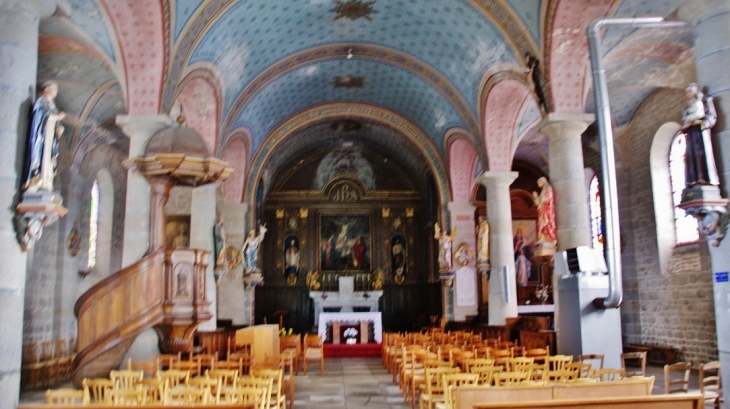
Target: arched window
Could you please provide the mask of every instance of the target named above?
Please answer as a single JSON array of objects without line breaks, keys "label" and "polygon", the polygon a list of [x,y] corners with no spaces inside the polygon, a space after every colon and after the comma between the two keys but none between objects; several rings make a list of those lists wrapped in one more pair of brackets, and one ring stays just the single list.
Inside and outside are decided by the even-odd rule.
[{"label": "arched window", "polygon": [[684,244],[696,242],[699,240],[698,226],[697,221],[694,217],[687,215],[685,211],[678,207],[682,196],[682,191],[685,186],[685,160],[686,142],[684,133],[679,133],[674,139],[670,148],[669,161],[669,165],[672,194],[677,244]]},{"label": "arched window", "polygon": [[589,190],[589,207],[591,230],[592,244],[593,248],[603,251],[603,246],[604,240],[602,224],[602,215],[600,191],[600,187],[598,177],[594,175],[591,179]]},{"label": "arched window", "polygon": [[87,267],[90,269],[96,267],[97,255],[97,243],[99,228],[99,185],[97,180],[95,178],[91,191],[89,209],[90,207],[89,218],[89,226],[88,249]]}]

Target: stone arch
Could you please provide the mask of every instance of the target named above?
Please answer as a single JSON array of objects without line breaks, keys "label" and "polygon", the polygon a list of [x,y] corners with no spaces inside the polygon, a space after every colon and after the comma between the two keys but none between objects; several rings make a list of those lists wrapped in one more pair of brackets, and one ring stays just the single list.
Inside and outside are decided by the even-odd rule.
[{"label": "stone arch", "polygon": [[480,95],[481,100],[482,124],[483,135],[489,171],[509,171],[516,146],[517,133],[521,114],[525,112],[524,106],[530,102],[534,103],[534,99],[526,84],[524,76],[512,71],[504,71],[494,75],[487,80]]},{"label": "stone arch", "polygon": [[[265,165],[274,149],[291,135],[313,123],[328,119],[344,116],[372,121],[391,127],[400,133],[422,153],[434,178],[438,198],[444,210],[451,196],[446,169],[437,148],[427,134],[405,118],[387,109],[366,104],[354,103],[336,103],[313,107],[303,111],[283,122],[266,137],[252,158],[247,180],[252,181],[262,180],[266,174]],[[246,183],[243,200],[249,202],[253,209],[256,205],[256,190],[257,183]]]},{"label": "stone arch", "polygon": [[473,171],[475,164],[479,159],[475,149],[465,134],[459,130],[451,130],[447,132],[446,143],[446,150],[448,157],[449,176],[452,189],[452,201],[457,202],[469,202],[470,198],[470,194],[473,178]]},{"label": "stone arch", "polygon": [[229,166],[234,168],[233,172],[223,183],[223,192],[225,201],[229,203],[241,203],[243,196],[244,188],[246,184],[246,178],[248,161],[251,143],[250,134],[248,130],[240,128],[233,132],[222,152],[221,159],[229,163]]},{"label": "stone arch", "polygon": [[215,154],[220,151],[222,139],[219,137],[221,110],[224,104],[225,90],[220,74],[214,66],[208,63],[197,63],[187,69],[184,77],[178,86],[175,100],[182,108],[187,126],[199,132],[205,141],[211,153]]}]

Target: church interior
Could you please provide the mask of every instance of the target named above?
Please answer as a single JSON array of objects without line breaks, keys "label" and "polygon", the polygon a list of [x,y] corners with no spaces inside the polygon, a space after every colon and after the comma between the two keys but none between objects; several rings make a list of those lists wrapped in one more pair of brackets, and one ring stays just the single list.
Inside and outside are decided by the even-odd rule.
[{"label": "church interior", "polygon": [[[382,333],[416,332],[433,327],[518,338],[526,330],[559,353],[570,353],[568,331],[570,297],[562,295],[561,255],[586,247],[606,260],[608,268],[593,275],[619,288],[616,305],[591,310],[607,317],[591,329],[611,350],[658,345],[692,365],[719,360],[730,368],[727,273],[730,263],[725,239],[730,146],[725,135],[729,77],[719,69],[728,53],[729,0],[409,0],[1,0],[0,5],[0,99],[3,105],[0,165],[2,257],[0,297],[6,316],[0,336],[0,391],[18,399],[27,346],[64,340],[64,350],[75,355],[68,377],[74,381],[106,373],[128,359],[198,349],[203,335],[274,323],[297,334],[316,333],[330,313],[377,313]],[[683,118],[688,105],[685,87],[694,82],[718,110],[707,154],[720,179],[702,184],[702,208],[685,196]],[[25,188],[31,112],[44,84],[57,83],[56,110],[61,113],[53,162],[49,188]],[[595,27],[596,48],[589,44],[596,19],[626,19],[625,23]],[[324,339],[341,338],[327,320]],[[667,23],[642,24],[641,17],[658,17]],[[603,90],[594,80],[604,75]]]}]

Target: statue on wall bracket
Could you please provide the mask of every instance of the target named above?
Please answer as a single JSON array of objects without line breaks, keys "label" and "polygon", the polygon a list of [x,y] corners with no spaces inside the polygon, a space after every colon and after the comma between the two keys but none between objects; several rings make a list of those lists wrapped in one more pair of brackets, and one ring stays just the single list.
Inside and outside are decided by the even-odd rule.
[{"label": "statue on wall bracket", "polygon": [[25,250],[30,249],[41,236],[43,227],[55,222],[59,218],[65,216],[67,209],[62,206],[63,200],[60,194],[54,190],[54,179],[56,174],[59,151],[59,140],[63,133],[64,129],[60,122],[66,115],[58,110],[55,104],[55,98],[58,92],[58,85],[54,82],[46,82],[41,87],[40,95],[34,102],[26,150],[22,184],[23,195],[21,203],[16,207],[20,224],[17,231],[24,231],[20,236],[21,244]]},{"label": "statue on wall bracket", "polygon": [[682,126],[679,132],[686,138],[685,164],[685,187],[682,192],[682,197],[679,207],[698,220],[699,229],[704,233],[716,248],[725,236],[730,216],[727,211],[729,200],[722,198],[719,186],[719,180],[711,142],[711,128],[716,124],[717,116],[712,97],[705,98],[700,86],[695,83],[690,83],[685,89],[688,105],[682,116]]}]

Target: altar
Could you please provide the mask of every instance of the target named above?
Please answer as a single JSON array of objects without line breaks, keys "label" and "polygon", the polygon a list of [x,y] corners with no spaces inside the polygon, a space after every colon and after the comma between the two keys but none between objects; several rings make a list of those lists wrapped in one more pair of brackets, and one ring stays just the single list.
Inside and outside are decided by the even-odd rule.
[{"label": "altar", "polygon": [[320,315],[325,312],[330,313],[360,313],[375,312],[379,311],[379,300],[383,294],[383,290],[365,291],[361,291],[357,292],[353,291],[354,286],[353,277],[339,277],[339,292],[310,291],[309,295],[314,304],[314,326],[320,325]]},{"label": "altar", "polygon": [[[356,324],[360,327],[359,334],[361,343],[367,343],[368,335],[365,329],[369,327],[369,322],[373,322],[373,332],[375,343],[382,343],[382,320],[380,312],[348,313],[341,312],[339,313],[328,313],[322,312],[320,316],[318,327],[318,334],[323,340],[327,338],[327,324],[329,323],[338,329],[340,325],[347,324]],[[333,337],[339,339],[339,333]],[[333,343],[339,343],[339,341]]]}]

